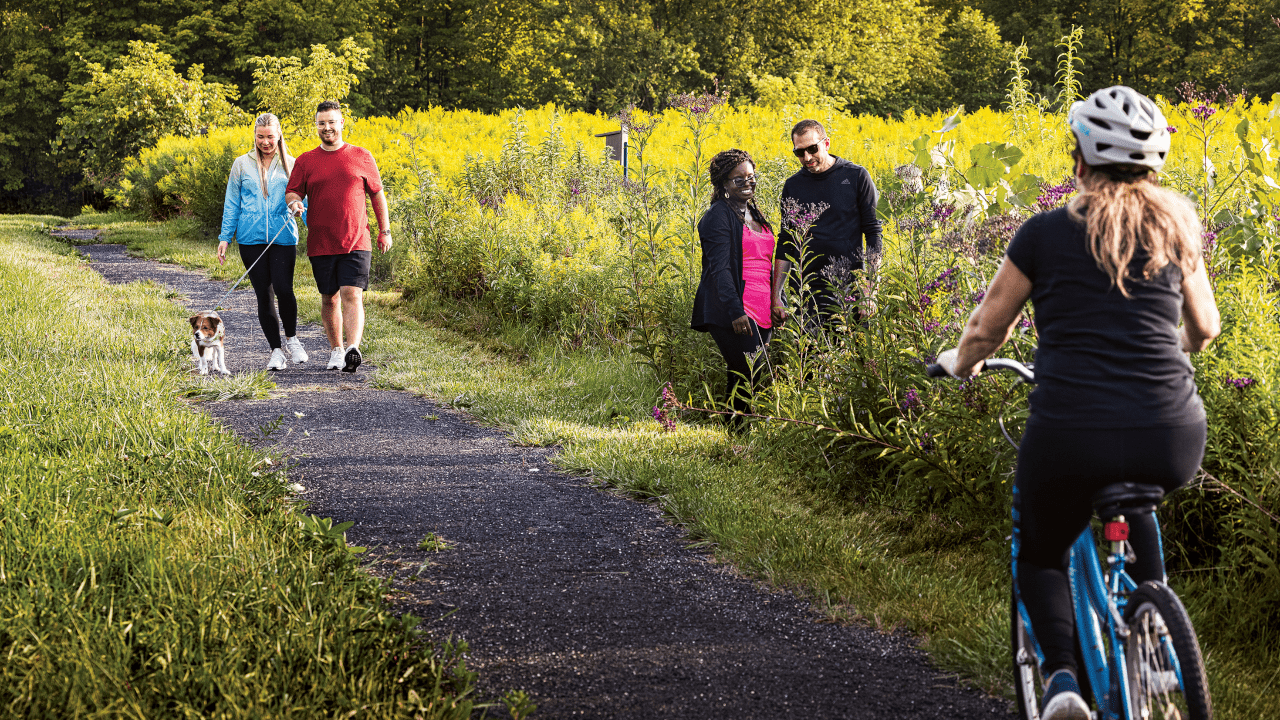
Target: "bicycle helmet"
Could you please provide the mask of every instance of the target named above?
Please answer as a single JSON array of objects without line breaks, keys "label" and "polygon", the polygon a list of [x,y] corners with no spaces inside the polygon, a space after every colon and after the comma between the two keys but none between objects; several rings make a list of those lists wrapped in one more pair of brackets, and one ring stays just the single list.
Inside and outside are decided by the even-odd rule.
[{"label": "bicycle helmet", "polygon": [[1068,114],[1068,122],[1077,139],[1085,162],[1090,165],[1129,164],[1143,166],[1157,172],[1161,170],[1170,146],[1170,135],[1167,122],[1159,108],[1149,99],[1131,88],[1124,86],[1113,86],[1093,93],[1086,100],[1073,103]]}]

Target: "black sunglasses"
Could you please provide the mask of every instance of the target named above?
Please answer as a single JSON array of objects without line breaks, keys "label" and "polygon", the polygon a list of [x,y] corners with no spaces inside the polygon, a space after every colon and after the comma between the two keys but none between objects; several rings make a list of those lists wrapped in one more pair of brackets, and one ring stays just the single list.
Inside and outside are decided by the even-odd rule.
[{"label": "black sunglasses", "polygon": [[817,155],[819,154],[820,144],[814,144],[809,146],[800,148],[793,148],[794,155],[798,158],[803,158],[806,154]]},{"label": "black sunglasses", "polygon": [[735,187],[739,188],[744,187],[749,184],[753,185],[757,184],[757,176],[755,173],[742,177],[730,178],[730,183]]}]

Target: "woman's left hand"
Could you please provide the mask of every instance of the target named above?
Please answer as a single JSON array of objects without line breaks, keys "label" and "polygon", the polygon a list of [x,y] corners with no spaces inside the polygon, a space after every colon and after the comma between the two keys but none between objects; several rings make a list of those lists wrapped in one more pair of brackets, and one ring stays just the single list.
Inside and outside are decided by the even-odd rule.
[{"label": "woman's left hand", "polygon": [[225,265],[226,253],[229,243],[225,241],[220,241],[217,250],[217,256],[220,265]]},{"label": "woman's left hand", "polygon": [[732,321],[732,326],[733,330],[736,334],[747,335],[751,333],[750,320],[748,315],[745,314],[740,317]]}]

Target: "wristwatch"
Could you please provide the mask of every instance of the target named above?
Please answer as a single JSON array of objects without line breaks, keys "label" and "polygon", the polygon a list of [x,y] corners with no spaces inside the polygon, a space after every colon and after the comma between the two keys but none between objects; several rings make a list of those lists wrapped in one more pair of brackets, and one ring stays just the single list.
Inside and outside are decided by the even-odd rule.
[{"label": "wristwatch", "polygon": [[379,233],[380,237],[382,235],[390,235],[392,231],[388,228],[389,229],[380,229]]}]

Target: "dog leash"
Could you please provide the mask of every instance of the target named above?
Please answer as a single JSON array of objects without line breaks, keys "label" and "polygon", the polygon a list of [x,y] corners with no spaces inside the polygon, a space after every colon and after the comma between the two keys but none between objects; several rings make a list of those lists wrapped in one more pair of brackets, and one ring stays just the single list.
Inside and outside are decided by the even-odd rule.
[{"label": "dog leash", "polygon": [[285,221],[275,235],[269,241],[264,248],[262,253],[254,260],[240,277],[213,306],[212,310],[216,312],[221,306],[226,299],[244,279],[256,264],[267,254],[267,250],[274,242],[282,231],[288,226],[288,221],[291,215],[285,214]]}]

